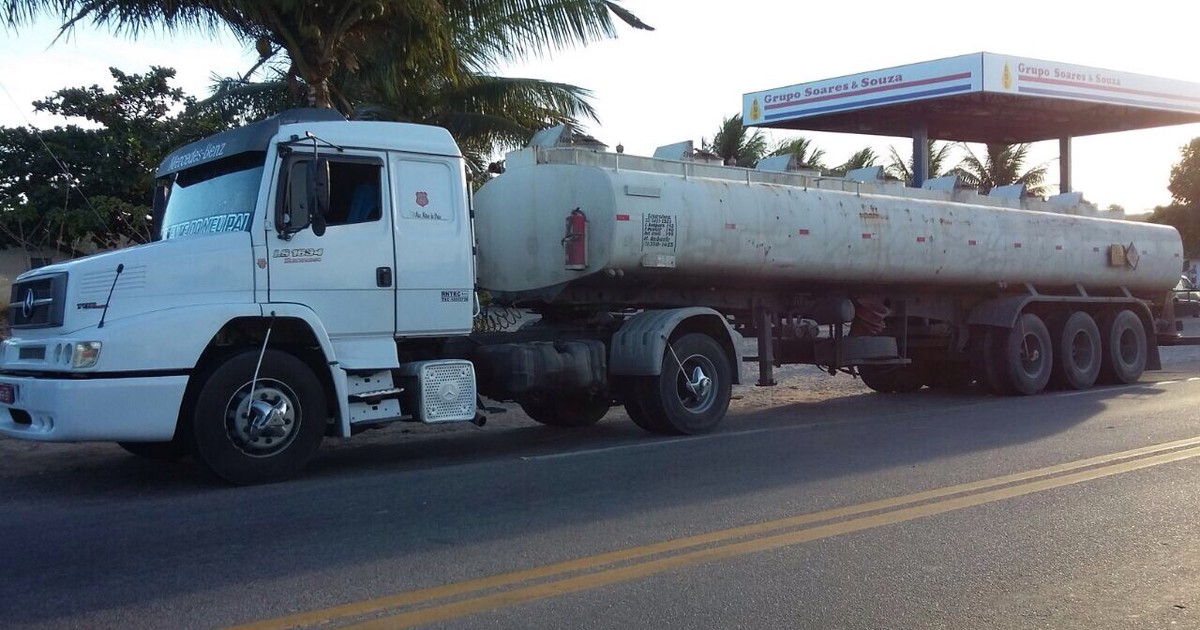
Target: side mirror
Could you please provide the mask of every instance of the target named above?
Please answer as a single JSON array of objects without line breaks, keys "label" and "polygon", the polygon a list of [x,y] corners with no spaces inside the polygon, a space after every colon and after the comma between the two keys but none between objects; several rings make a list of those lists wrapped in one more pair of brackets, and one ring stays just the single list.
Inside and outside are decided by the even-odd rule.
[{"label": "side mirror", "polygon": [[293,161],[290,165],[283,181],[282,199],[275,207],[275,228],[280,238],[288,241],[293,234],[306,228],[310,222],[311,199],[309,195],[311,172],[308,161]]},{"label": "side mirror", "polygon": [[325,233],[326,225],[325,217],[330,206],[330,193],[329,189],[330,169],[328,160],[322,158],[297,160],[290,163],[283,184],[284,188],[282,201],[277,204],[275,211],[275,228],[281,239],[289,240],[293,234],[311,226],[314,235],[321,236]]},{"label": "side mirror", "polygon": [[321,236],[325,233],[326,223],[324,218],[328,212],[330,202],[329,183],[329,165],[328,160],[322,158],[307,162],[308,172],[306,195],[308,210],[308,221],[312,226],[314,235]]}]

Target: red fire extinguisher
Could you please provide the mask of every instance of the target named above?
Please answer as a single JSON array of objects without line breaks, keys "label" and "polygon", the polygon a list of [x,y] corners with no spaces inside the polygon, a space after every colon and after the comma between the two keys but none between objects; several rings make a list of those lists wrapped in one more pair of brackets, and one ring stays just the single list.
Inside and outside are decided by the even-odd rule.
[{"label": "red fire extinguisher", "polygon": [[587,219],[585,214],[577,207],[566,216],[565,227],[565,235],[562,241],[565,257],[565,270],[582,270],[587,268]]}]

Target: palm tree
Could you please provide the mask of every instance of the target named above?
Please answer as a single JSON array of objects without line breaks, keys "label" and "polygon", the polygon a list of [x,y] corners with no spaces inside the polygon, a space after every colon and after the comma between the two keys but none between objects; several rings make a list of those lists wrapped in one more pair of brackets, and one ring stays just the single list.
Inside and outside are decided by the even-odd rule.
[{"label": "palm tree", "polygon": [[702,139],[702,146],[704,150],[709,151],[721,157],[725,164],[746,167],[752,167],[763,158],[767,151],[767,141],[765,136],[759,129],[749,133],[739,113],[723,119],[720,127],[713,137],[711,143]]},{"label": "palm tree", "polygon": [[572,85],[529,79],[469,74],[456,81],[434,81],[407,89],[390,81],[378,80],[368,83],[365,102],[378,104],[360,106],[355,113],[360,118],[417,122],[444,127],[450,130],[474,171],[482,173],[492,155],[521,146],[538,130],[561,123],[577,124],[582,119],[596,120],[596,114],[588,99],[590,92]]},{"label": "palm tree", "polygon": [[[212,29],[223,24],[245,43],[253,43],[264,61],[283,51],[289,62],[286,76],[290,82],[303,81],[311,106],[333,107],[330,79],[338,71],[356,74],[364,61],[384,50],[395,56],[402,70],[426,69],[453,78],[464,69],[479,70],[503,59],[521,58],[536,52],[582,44],[617,35],[612,15],[633,28],[651,29],[613,0],[335,0],[316,2],[289,0],[200,0],[167,2],[142,0],[3,0],[0,11],[12,29],[47,14],[63,19],[62,33],[68,33],[77,23],[88,22],[134,36],[146,28],[161,27],[170,30],[193,28]],[[468,42],[454,36],[462,24],[480,36]],[[344,97],[338,104],[349,105]]]},{"label": "palm tree", "polygon": [[[926,178],[931,179],[939,177],[943,174],[943,169],[950,155],[950,151],[953,145],[949,143],[940,144],[934,140],[929,140],[928,145],[929,163]],[[890,162],[885,168],[885,172],[911,186],[913,182],[913,164],[911,156],[907,158],[901,157],[893,145],[890,149]]]},{"label": "palm tree", "polygon": [[966,143],[961,143],[967,155],[952,172],[957,173],[965,185],[977,188],[980,193],[988,193],[993,187],[1015,184],[1023,184],[1027,193],[1036,196],[1041,196],[1045,194],[1044,182],[1048,166],[1044,163],[1030,168],[1022,173],[1028,154],[1030,143],[1016,144],[986,144],[986,152],[982,158],[974,153]]},{"label": "palm tree", "polygon": [[796,163],[799,167],[822,171],[826,170],[826,166],[823,161],[825,151],[814,146],[811,139],[802,136],[783,141],[771,152],[769,156],[790,155],[795,156]]},{"label": "palm tree", "polygon": [[[538,130],[565,122],[578,125],[581,119],[596,119],[595,111],[589,102],[590,92],[577,86],[531,79],[494,76],[465,66],[461,55],[454,60],[461,66],[451,73],[444,72],[441,64],[408,68],[405,56],[388,47],[362,61],[356,73],[340,69],[329,78],[330,92],[339,103],[339,109],[353,118],[427,123],[447,128],[455,137],[472,167],[481,172],[494,154],[523,145]],[[287,88],[285,69],[269,63],[265,71],[271,78],[264,82],[250,82],[247,76],[219,79],[212,96],[200,105],[219,109],[228,107],[244,113],[243,118],[256,119],[300,104]],[[456,48],[467,48],[491,35],[483,31],[494,25],[455,24],[451,25]]]},{"label": "palm tree", "polygon": [[843,177],[848,173],[853,170],[870,167],[875,165],[879,158],[874,149],[868,146],[861,149],[850,156],[847,161],[829,171],[830,174]]}]

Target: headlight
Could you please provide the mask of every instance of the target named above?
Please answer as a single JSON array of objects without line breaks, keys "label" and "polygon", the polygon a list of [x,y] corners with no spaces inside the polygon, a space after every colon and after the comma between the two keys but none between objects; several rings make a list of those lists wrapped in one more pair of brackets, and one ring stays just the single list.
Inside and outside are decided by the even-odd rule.
[{"label": "headlight", "polygon": [[89,342],[76,342],[72,349],[71,362],[72,368],[78,369],[94,367],[98,360],[100,354],[102,343],[98,341],[91,341]]}]

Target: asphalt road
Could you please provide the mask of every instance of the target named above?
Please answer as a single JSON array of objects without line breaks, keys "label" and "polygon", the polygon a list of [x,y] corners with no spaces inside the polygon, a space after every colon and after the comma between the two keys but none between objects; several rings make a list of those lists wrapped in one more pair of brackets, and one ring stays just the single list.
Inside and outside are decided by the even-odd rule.
[{"label": "asphalt road", "polygon": [[[1200,627],[1200,483],[1200,346],[1164,349],[1167,369],[1134,386],[1016,398],[925,391],[905,396],[846,391],[769,406],[741,404],[717,434],[692,439],[645,436],[618,411],[589,431],[553,430],[516,419],[480,429],[399,432],[329,444],[301,478],[278,485],[236,489],[208,485],[189,464],[156,466],[109,446],[52,445],[5,451],[9,461],[0,462],[0,506],[5,536],[0,548],[0,626],[28,628],[203,628],[259,622],[258,627],[322,626],[488,628],[1120,628]],[[808,377],[789,375],[783,387],[803,388]]]}]

